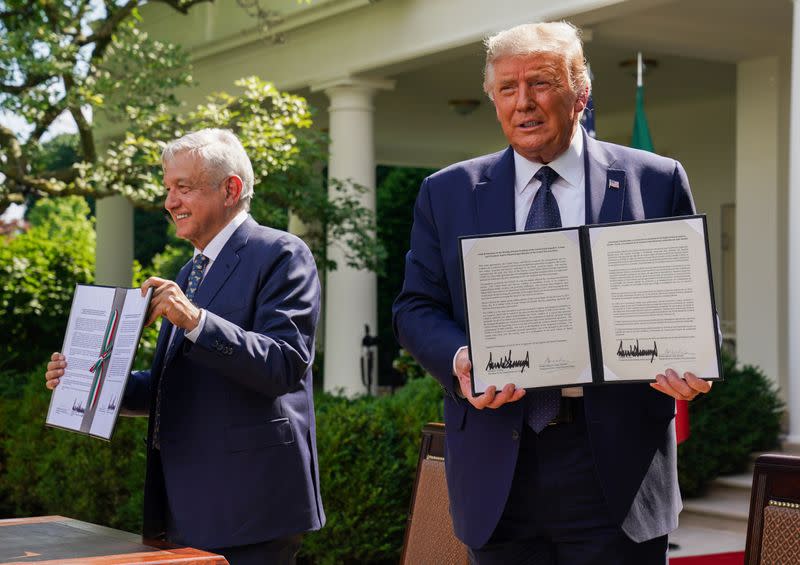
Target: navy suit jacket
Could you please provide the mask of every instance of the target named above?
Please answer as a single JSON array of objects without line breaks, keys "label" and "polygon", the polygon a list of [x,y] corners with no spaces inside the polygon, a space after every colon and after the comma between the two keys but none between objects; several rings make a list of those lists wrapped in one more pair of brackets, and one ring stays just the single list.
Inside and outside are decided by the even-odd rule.
[{"label": "navy suit jacket", "polygon": [[[196,305],[207,310],[204,328],[194,344],[179,329],[167,350],[172,324],[164,318],[151,371],[131,374],[124,401],[126,409],[150,412],[143,536],[156,539],[164,533],[167,496],[175,525],[184,543],[203,548],[218,548],[256,543],[320,528],[325,520],[319,489],[311,370],[320,297],[319,282],[313,257],[303,241],[291,234],[261,226],[249,217],[230,238],[210,268],[195,296]],[[163,379],[159,450],[152,449],[152,419],[159,379]],[[175,281],[184,288],[192,262],[183,268]]]},{"label": "navy suit jacket", "polygon": [[[514,474],[523,422],[523,402],[509,403],[497,409],[477,410],[455,393],[458,385],[452,373],[453,356],[466,343],[464,303],[457,240],[458,236],[515,231],[513,150],[508,150],[459,163],[438,172],[424,180],[416,203],[403,289],[394,304],[394,328],[399,341],[445,388],[444,411],[446,427],[446,474],[455,534],[470,547],[481,547],[489,540],[505,507]],[[596,468],[611,514],[633,540],[640,541],[663,535],[675,528],[681,506],[677,483],[673,399],[642,383],[584,388],[586,420]],[[679,162],[642,151],[597,141],[580,132],[585,141],[586,222],[592,224],[692,214],[694,207],[685,172]],[[618,183],[619,188],[610,188],[610,181]]]}]

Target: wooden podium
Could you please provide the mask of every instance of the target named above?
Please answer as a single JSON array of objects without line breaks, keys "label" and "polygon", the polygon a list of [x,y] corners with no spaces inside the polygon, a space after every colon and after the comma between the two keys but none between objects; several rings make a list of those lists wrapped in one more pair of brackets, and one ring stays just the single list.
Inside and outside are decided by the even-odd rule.
[{"label": "wooden podium", "polygon": [[138,564],[229,565],[224,557],[196,549],[153,542],[143,541],[141,536],[118,530],[59,516],[45,516],[28,518],[0,520],[0,563],[19,565],[31,564],[42,565],[107,565]]}]

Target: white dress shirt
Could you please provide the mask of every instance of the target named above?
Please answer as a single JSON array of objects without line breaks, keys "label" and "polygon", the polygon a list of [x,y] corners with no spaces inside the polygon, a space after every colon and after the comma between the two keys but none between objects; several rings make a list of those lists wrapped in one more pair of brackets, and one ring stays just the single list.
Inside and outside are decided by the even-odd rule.
[{"label": "white dress shirt", "polygon": [[[230,238],[239,226],[245,221],[248,216],[248,211],[242,210],[221,230],[212,239],[203,250],[195,248],[193,257],[202,252],[209,260],[204,271],[200,284],[210,270],[215,261]],[[195,343],[204,326],[206,318],[206,311],[200,308],[201,317],[197,326],[192,330],[185,333],[185,337]]]}]

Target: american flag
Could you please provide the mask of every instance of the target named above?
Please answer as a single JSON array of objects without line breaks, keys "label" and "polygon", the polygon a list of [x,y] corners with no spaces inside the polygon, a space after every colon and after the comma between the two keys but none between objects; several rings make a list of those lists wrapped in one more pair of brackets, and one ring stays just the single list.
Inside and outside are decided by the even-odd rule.
[{"label": "american flag", "polygon": [[[581,124],[587,132],[587,134],[593,138],[596,138],[595,120],[593,99],[591,91],[585,108],[581,118]],[[593,81],[594,79],[590,66],[588,69],[590,80]]]}]

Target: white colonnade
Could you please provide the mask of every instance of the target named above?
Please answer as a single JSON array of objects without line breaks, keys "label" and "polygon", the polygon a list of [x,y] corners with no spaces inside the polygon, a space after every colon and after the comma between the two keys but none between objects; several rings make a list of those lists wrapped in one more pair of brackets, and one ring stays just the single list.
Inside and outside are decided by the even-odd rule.
[{"label": "white colonnade", "polygon": [[[377,277],[374,272],[348,267],[345,257],[345,242],[328,239],[328,259],[336,262],[337,268],[327,273],[324,302],[324,387],[326,391],[340,391],[349,396],[375,391],[367,391],[361,379],[362,341],[366,325],[374,336],[377,330]],[[330,99],[329,114],[330,152],[328,175],[329,179],[360,185],[367,190],[358,197],[365,208],[375,211],[375,155],[373,131],[373,98],[378,90],[392,88],[392,81],[368,80],[346,78],[314,86],[313,90],[325,92]],[[335,183],[330,182],[329,198],[336,198]],[[377,367],[373,378],[377,381]]]}]

